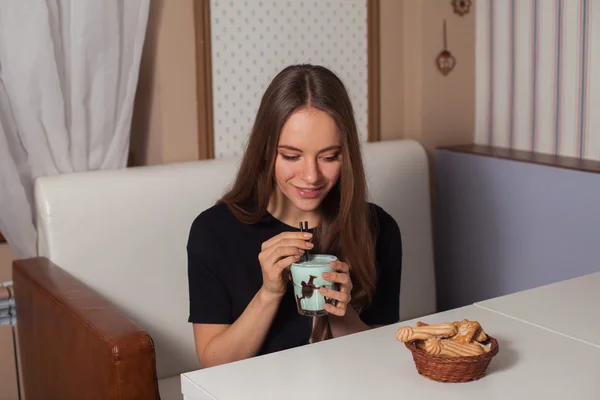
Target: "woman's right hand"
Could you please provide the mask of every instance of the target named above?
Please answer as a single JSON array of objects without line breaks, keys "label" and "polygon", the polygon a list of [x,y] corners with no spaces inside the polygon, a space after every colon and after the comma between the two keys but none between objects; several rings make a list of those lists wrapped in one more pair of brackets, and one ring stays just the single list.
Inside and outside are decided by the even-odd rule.
[{"label": "woman's right hand", "polygon": [[284,232],[273,237],[262,244],[260,253],[258,257],[262,270],[263,284],[261,289],[267,294],[281,296],[285,293],[289,275],[283,273],[292,263],[299,260],[304,251],[312,249],[314,245],[308,241],[312,238],[312,234],[307,232]]}]

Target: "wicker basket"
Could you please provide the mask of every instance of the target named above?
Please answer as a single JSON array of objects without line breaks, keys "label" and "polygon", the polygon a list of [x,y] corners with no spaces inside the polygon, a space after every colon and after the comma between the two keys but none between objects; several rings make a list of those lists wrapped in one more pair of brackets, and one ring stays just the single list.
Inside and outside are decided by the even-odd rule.
[{"label": "wicker basket", "polygon": [[435,356],[431,355],[424,350],[417,348],[414,342],[409,342],[405,343],[406,347],[411,351],[415,365],[419,374],[436,381],[443,382],[466,382],[478,380],[483,377],[492,358],[498,353],[499,349],[498,343],[496,339],[488,335],[488,339],[484,344],[490,344],[492,349],[488,352],[478,356],[452,357],[439,355]]}]

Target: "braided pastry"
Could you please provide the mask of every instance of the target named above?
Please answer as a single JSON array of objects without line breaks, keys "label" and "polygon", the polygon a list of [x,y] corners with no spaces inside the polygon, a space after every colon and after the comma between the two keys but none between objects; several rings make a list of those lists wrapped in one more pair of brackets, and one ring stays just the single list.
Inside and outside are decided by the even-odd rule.
[{"label": "braided pastry", "polygon": [[424,350],[428,353],[434,355],[459,356],[477,356],[483,354],[485,346],[483,346],[477,343],[460,343],[444,339],[440,340],[436,339],[430,339],[425,341]]},{"label": "braided pastry", "polygon": [[396,335],[397,340],[404,342],[408,342],[416,340],[427,340],[435,337],[444,338],[452,336],[457,333],[457,328],[451,323],[441,323],[439,324],[413,327],[407,326],[401,327],[397,330]]}]

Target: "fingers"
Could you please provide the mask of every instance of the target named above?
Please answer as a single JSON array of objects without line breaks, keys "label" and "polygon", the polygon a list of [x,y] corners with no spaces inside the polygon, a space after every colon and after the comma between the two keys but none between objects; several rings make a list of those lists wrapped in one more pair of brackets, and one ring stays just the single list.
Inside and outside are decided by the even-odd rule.
[{"label": "fingers", "polygon": [[323,278],[328,281],[336,283],[340,285],[339,291],[334,289],[322,288],[320,289],[320,293],[329,298],[337,300],[336,305],[326,304],[325,308],[328,313],[341,317],[345,315],[347,307],[351,299],[351,292],[353,287],[349,273],[350,269],[347,263],[337,261],[330,264],[333,269],[338,272],[327,272],[322,274]]},{"label": "fingers", "polygon": [[345,315],[346,311],[346,303],[342,303],[337,305],[337,307],[330,304],[325,304],[325,310],[329,313],[338,316],[342,317]]},{"label": "fingers", "polygon": [[273,264],[280,258],[296,254],[303,254],[305,250],[309,250],[313,248],[313,244],[305,240],[297,239],[281,239],[280,241],[276,242],[268,248],[265,248],[259,255],[259,259],[262,263],[266,263],[269,265]]},{"label": "fingers", "polygon": [[339,283],[344,287],[345,286],[350,284],[351,283],[349,275],[347,273],[331,272],[326,272],[322,274],[322,275],[324,279],[330,282]]},{"label": "fingers", "polygon": [[[264,264],[266,266],[274,265],[279,264],[280,259],[285,259],[291,257],[295,257],[292,262],[297,261],[304,252],[304,250],[293,246],[288,246],[284,247],[276,247],[265,257]],[[289,264],[285,265],[286,267],[290,265],[291,261]]]},{"label": "fingers", "polygon": [[[264,253],[264,257],[267,258],[271,257],[272,254],[277,251],[282,251],[279,249],[286,248],[293,248],[297,250],[299,249],[306,250],[311,250],[314,246],[313,244],[305,240],[293,239],[285,239],[274,243],[273,245],[267,248],[263,249],[261,253]],[[285,253],[279,253],[280,256]]]},{"label": "fingers", "polygon": [[264,242],[261,247],[261,252],[273,246],[280,241],[283,240],[289,239],[301,241],[306,241],[312,239],[312,234],[308,232],[284,232],[279,234]]},{"label": "fingers", "polygon": [[349,293],[345,292],[335,291],[337,290],[330,289],[323,287],[319,288],[319,292],[325,296],[325,297],[334,299],[345,304],[349,302],[350,301],[350,297]]},{"label": "fingers", "polygon": [[[291,256],[281,259],[274,264],[273,267],[278,270],[284,270],[288,267],[293,263],[297,261],[300,257],[300,255],[293,255],[295,256]],[[289,276],[286,277],[288,278],[283,280],[285,280],[289,279]]]},{"label": "fingers", "polygon": [[314,248],[314,244],[306,240],[298,239],[283,239],[278,242],[275,243],[272,247],[274,248],[284,246],[292,246],[303,249],[308,250],[312,250],[310,249]]},{"label": "fingers", "polygon": [[335,261],[330,264],[333,269],[337,271],[348,273],[349,273],[350,269],[347,263],[340,261]]}]

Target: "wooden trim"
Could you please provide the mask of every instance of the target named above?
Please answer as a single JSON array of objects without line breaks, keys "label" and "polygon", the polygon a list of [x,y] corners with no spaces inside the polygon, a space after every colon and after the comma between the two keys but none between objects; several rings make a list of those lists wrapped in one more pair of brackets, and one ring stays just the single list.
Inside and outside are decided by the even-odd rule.
[{"label": "wooden trim", "polygon": [[368,0],[367,6],[368,19],[367,17],[368,24],[367,28],[368,32],[368,141],[372,142],[381,140],[380,129],[381,122],[380,107],[380,12],[380,0]]},{"label": "wooden trim", "polygon": [[443,150],[497,158],[530,163],[554,167],[594,173],[600,173],[600,161],[587,160],[574,157],[556,156],[552,154],[536,153],[528,151],[512,150],[512,149],[489,146],[469,144],[470,145],[461,145],[455,146],[439,147],[438,150]]},{"label": "wooden trim", "polygon": [[130,151],[128,155],[128,157],[126,167],[131,167],[135,166],[135,157],[134,153]]},{"label": "wooden trim", "polygon": [[209,159],[214,158],[213,108],[212,107],[212,82],[211,49],[210,8],[210,0],[194,0],[196,59],[197,98],[199,159]]},{"label": "wooden trim", "polygon": [[0,243],[5,243],[6,241],[5,237],[3,236],[1,232],[0,233]]}]

